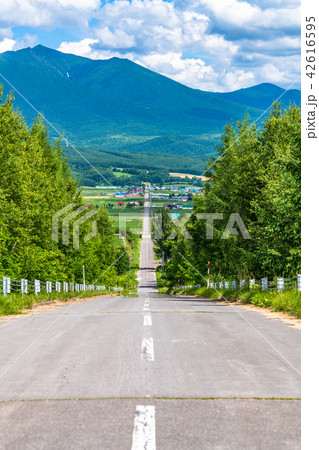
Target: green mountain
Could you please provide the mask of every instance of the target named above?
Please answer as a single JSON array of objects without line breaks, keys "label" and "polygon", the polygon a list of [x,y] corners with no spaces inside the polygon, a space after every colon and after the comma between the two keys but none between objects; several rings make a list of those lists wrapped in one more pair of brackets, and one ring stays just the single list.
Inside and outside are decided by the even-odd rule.
[{"label": "green mountain", "polygon": [[[263,84],[250,88],[228,93],[213,93],[192,89],[125,59],[94,60],[63,53],[39,45],[14,52],[6,52],[0,55],[0,72],[26,99],[15,93],[15,102],[30,124],[37,113],[28,105],[27,100],[74,144],[87,147],[132,152],[199,155],[210,154],[226,122],[242,118],[247,110],[254,119],[259,117],[284,90],[271,84]],[[289,90],[280,99],[286,107],[291,100],[300,104],[300,90]],[[12,88],[0,78],[0,82],[4,84],[4,93],[8,93]],[[52,136],[57,136],[57,132],[52,132]]]}]

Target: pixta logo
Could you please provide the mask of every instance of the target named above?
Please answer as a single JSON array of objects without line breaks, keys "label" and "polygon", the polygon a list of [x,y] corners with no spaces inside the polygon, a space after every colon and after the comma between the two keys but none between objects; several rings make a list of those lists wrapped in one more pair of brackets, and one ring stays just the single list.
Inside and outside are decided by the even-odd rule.
[{"label": "pixta logo", "polygon": [[[171,216],[174,228],[168,237],[168,239],[172,239],[176,237],[178,231],[182,234],[185,239],[192,239],[192,237],[186,228],[186,224],[192,215],[199,220],[204,220],[206,223],[206,239],[214,239],[214,222],[217,220],[224,220],[224,213],[204,213],[190,214],[186,214],[183,214],[178,217]],[[220,239],[227,239],[232,236],[241,234],[244,239],[252,239],[239,213],[231,213]],[[162,214],[156,214],[153,219],[154,239],[163,239]]]},{"label": "pixta logo", "polygon": [[[52,239],[57,242],[59,241],[59,221],[62,217],[62,243],[67,246],[70,245],[70,222],[72,221],[72,226],[73,248],[79,249],[80,245],[80,229],[81,225],[90,219],[97,214],[97,210],[90,210],[79,218],[77,220],[73,221],[76,218],[80,215],[85,211],[87,211],[86,207],[82,206],[76,209],[73,209],[77,206],[76,203],[70,203],[65,207],[55,213],[52,217]],[[97,233],[97,220],[91,222],[91,232],[87,234],[84,238],[85,243],[94,237]]]}]

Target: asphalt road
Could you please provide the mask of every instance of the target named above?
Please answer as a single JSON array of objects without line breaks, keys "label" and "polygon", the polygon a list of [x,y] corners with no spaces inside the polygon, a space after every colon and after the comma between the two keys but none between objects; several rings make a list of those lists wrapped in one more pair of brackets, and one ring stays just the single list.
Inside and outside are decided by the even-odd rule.
[{"label": "asphalt road", "polygon": [[0,380],[0,449],[153,449],[245,449],[299,449],[300,443],[300,331],[281,321],[268,318],[261,313],[230,306],[219,305],[204,299],[158,295],[156,288],[152,242],[150,238],[148,216],[144,225],[138,295],[130,297],[103,297],[46,311],[35,311],[30,314],[0,322],[0,347],[1,351]]}]

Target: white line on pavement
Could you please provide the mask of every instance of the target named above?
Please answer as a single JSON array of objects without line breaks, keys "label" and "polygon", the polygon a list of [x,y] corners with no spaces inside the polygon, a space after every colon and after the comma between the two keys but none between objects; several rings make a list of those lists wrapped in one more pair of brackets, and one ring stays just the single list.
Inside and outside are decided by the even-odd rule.
[{"label": "white line on pavement", "polygon": [[146,315],[144,315],[144,320],[143,325],[146,326],[151,326],[152,324],[152,319],[150,314]]},{"label": "white line on pavement", "polygon": [[141,358],[148,361],[154,361],[154,353],[153,338],[143,338],[142,342],[141,353]]},{"label": "white line on pavement", "polygon": [[146,406],[138,405],[136,409],[134,421],[133,437],[132,446],[132,450],[156,450],[155,425],[155,406]]}]

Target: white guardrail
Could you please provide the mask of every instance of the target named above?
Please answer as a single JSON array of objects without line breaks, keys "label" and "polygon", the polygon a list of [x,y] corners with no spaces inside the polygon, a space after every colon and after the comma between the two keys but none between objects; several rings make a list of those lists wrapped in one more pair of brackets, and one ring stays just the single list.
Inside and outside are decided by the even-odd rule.
[{"label": "white guardrail", "polygon": [[[44,292],[49,294],[53,292],[59,293],[62,292],[81,292],[95,290],[104,290],[107,288],[104,286],[88,284],[82,284],[70,282],[60,282],[42,281],[38,280],[30,281],[26,279],[16,280],[12,279],[8,277],[2,277],[0,280],[0,292],[4,295],[12,293],[19,293],[24,294],[33,293],[38,294]],[[109,290],[118,290],[121,288],[109,288]]]},{"label": "white guardrail", "polygon": [[[290,278],[278,278],[270,282],[267,277],[263,278],[259,280],[252,279],[248,280],[243,279],[238,281],[236,280],[230,281],[210,282],[209,285],[210,288],[219,289],[230,289],[234,291],[238,289],[260,289],[263,291],[272,290],[276,289],[278,293],[283,290],[289,289],[296,288],[301,292],[301,274],[299,274],[294,277]],[[179,286],[175,289],[180,289],[197,288],[202,287],[201,283],[196,285]]]}]

